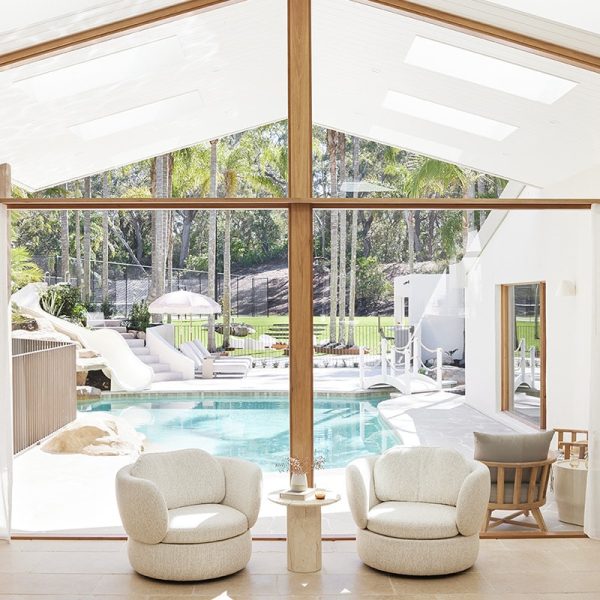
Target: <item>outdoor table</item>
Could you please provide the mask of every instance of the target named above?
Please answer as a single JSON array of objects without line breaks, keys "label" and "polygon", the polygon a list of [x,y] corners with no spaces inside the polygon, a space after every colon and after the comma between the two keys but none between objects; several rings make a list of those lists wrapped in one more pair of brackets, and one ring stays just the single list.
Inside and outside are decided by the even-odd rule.
[{"label": "outdoor table", "polygon": [[321,536],[321,508],[339,501],[340,495],[327,491],[325,499],[293,500],[282,499],[279,495],[283,490],[278,490],[269,494],[268,499],[273,502],[287,507],[287,549],[288,571],[303,573],[315,572],[321,569],[322,559]]}]

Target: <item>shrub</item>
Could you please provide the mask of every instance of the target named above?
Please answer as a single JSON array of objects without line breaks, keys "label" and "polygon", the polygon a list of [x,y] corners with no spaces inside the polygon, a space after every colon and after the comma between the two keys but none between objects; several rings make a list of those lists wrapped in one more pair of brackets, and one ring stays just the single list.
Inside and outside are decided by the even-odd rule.
[{"label": "shrub", "polygon": [[109,319],[111,317],[115,314],[116,310],[115,306],[107,299],[100,304],[100,310],[103,314],[105,319]]},{"label": "shrub", "polygon": [[55,316],[78,323],[85,324],[87,316],[87,310],[85,306],[81,301],[80,289],[64,282],[50,287],[40,296],[40,304],[45,311]]},{"label": "shrub", "polygon": [[388,301],[393,292],[393,288],[389,281],[374,257],[359,258],[357,262],[357,302],[359,310],[362,314],[374,314],[383,305]]},{"label": "shrub", "polygon": [[129,319],[126,320],[126,327],[131,330],[145,332],[149,325],[151,319],[147,304],[145,300],[133,303],[130,314]]},{"label": "shrub", "polygon": [[11,248],[11,292],[13,293],[30,283],[43,281],[43,272],[31,259],[29,252],[23,247]]}]

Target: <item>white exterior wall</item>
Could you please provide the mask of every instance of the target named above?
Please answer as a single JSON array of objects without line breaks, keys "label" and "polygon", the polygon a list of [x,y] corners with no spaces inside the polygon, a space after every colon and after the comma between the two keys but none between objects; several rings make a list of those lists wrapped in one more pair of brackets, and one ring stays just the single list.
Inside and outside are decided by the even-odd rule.
[{"label": "white exterior wall", "polygon": [[[590,330],[592,321],[591,256],[591,222],[589,210],[574,211],[511,211],[467,273],[466,302],[466,369],[467,401],[484,413],[510,419],[512,425],[519,428],[518,421],[500,414],[500,284],[543,281],[547,284],[546,312],[547,334],[547,428],[562,427],[587,428],[590,394]],[[561,280],[574,281],[577,287],[575,296],[557,297],[556,290]]]}]

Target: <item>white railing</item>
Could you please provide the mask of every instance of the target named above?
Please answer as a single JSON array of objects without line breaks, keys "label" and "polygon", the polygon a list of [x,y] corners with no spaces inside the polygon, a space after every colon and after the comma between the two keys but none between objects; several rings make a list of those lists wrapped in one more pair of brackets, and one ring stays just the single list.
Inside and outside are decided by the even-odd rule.
[{"label": "white railing", "polygon": [[514,362],[515,360],[515,376],[514,387],[515,391],[521,385],[527,385],[532,389],[537,389],[535,384],[536,380],[536,369],[537,365],[536,350],[535,346],[531,346],[528,351],[525,338],[521,338],[519,345],[515,353]]},{"label": "white railing", "polygon": [[[422,375],[422,371],[435,372],[435,379],[437,389],[442,390],[443,372],[443,349],[440,347],[433,349],[422,344],[420,326],[417,326],[407,343],[401,347],[393,345],[390,351],[387,338],[381,337],[380,343],[381,359],[381,375],[385,377],[389,376],[404,380],[406,389],[410,389],[411,376]],[[435,367],[429,367],[422,361],[422,350],[436,355]],[[359,359],[359,376],[362,388],[364,381],[364,354],[361,347]]]}]

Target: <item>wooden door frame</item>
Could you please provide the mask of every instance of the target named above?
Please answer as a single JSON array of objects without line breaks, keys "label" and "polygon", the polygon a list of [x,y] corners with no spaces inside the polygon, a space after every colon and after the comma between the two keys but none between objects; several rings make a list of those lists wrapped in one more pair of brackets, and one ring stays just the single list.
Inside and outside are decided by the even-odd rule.
[{"label": "wooden door frame", "polygon": [[522,285],[539,285],[540,319],[540,329],[539,333],[540,349],[540,430],[546,430],[547,424],[547,390],[546,371],[547,349],[546,296],[546,281],[528,281],[526,282],[506,283],[500,285],[500,410],[531,426],[530,422],[510,411],[511,396],[514,392],[514,383],[511,384],[511,377],[510,360],[513,360],[514,350],[512,350],[510,342],[512,338],[511,331],[513,324],[510,315],[511,310],[510,301],[510,288]]}]

